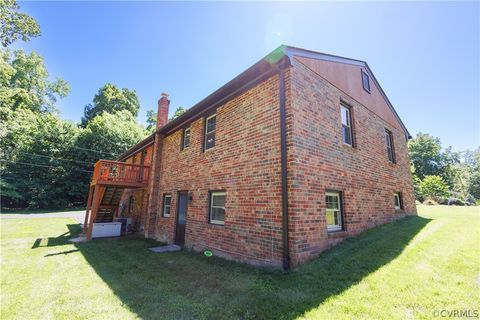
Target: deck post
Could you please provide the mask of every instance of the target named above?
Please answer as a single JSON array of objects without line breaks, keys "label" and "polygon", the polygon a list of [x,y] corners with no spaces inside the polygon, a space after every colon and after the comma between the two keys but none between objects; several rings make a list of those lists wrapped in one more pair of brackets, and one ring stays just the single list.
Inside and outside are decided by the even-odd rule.
[{"label": "deck post", "polygon": [[89,188],[89,192],[87,200],[85,216],[83,228],[83,233],[86,233],[88,222],[89,215],[91,206],[93,192],[94,186],[90,186]]},{"label": "deck post", "polygon": [[91,212],[89,221],[88,226],[88,228],[86,237],[87,241],[91,240],[92,236],[93,226],[98,209],[104,193],[106,188],[102,186],[98,185],[97,184],[94,188],[93,200]]}]

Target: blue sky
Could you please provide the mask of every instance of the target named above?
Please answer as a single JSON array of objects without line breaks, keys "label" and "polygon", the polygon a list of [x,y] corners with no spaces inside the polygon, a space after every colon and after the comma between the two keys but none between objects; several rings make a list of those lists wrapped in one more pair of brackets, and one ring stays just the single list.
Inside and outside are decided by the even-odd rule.
[{"label": "blue sky", "polygon": [[162,91],[168,91],[171,99],[171,113],[179,106],[189,108],[220,87],[281,44],[287,44],[312,50],[366,60],[402,119],[411,133],[426,132],[440,138],[444,147],[451,145],[455,150],[474,149],[480,145],[480,33],[480,6],[478,2],[404,3],[382,2],[297,3],[273,2],[258,3],[182,2],[19,2],[23,11],[35,17],[41,26],[42,36],[27,43],[18,43],[12,47],[36,51],[44,56],[51,77],[63,77],[72,87],[71,95],[59,102],[62,117],[79,122],[85,106],[102,85],[109,82],[136,90],[141,102],[139,121],[144,122],[147,109],[156,109],[156,103]]}]

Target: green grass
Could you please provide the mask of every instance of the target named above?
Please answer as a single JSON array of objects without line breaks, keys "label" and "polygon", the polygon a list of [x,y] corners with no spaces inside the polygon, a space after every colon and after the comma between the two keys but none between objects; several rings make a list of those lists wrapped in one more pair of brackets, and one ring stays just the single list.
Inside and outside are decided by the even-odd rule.
[{"label": "green grass", "polygon": [[69,243],[67,239],[81,231],[79,225],[70,219],[15,219],[1,220],[1,319],[8,319],[192,319],[404,319],[432,319],[435,311],[463,309],[478,310],[480,286],[480,215],[478,207],[419,206],[420,217],[412,217],[368,231],[356,238],[350,239],[316,259],[287,274],[280,272],[256,268],[190,252],[163,254],[153,254],[146,249],[158,243],[138,237],[97,240],[76,245]]},{"label": "green grass", "polygon": [[32,214],[53,213],[60,213],[74,211],[85,211],[85,207],[71,207],[73,208],[55,209],[13,209],[3,208],[1,209],[0,214]]}]

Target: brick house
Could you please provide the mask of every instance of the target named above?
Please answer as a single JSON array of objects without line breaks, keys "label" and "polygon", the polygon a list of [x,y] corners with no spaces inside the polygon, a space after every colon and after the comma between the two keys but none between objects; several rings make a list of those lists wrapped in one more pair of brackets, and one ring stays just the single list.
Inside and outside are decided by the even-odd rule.
[{"label": "brick house", "polygon": [[168,121],[169,97],[163,93],[158,103],[158,120],[156,132],[128,150],[115,162],[100,160],[96,165],[88,200],[85,230],[89,239],[95,222],[110,221],[115,217],[128,216],[132,221],[131,229],[152,238],[169,243],[175,243],[200,251],[208,248],[216,255],[235,260],[261,265],[282,266],[286,269],[313,258],[331,246],[366,229],[417,213],[407,150],[409,134],[366,62],[285,46],[281,46],[270,54],[172,121]]}]

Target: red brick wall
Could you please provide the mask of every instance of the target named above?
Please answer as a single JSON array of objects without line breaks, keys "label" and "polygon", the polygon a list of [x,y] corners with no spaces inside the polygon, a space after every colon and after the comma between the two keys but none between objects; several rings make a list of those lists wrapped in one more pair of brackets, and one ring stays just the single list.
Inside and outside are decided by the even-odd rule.
[{"label": "red brick wall", "polygon": [[[291,103],[288,108],[288,162],[290,253],[293,265],[316,256],[322,251],[348,236],[354,235],[366,229],[416,212],[405,134],[395,126],[391,125],[358,102],[326,81],[322,77],[293,58],[294,66],[291,70]],[[345,231],[334,234],[327,234],[325,214],[325,192],[330,189],[343,192]],[[356,146],[352,148],[343,144],[341,131],[340,104],[341,98],[352,107]],[[391,130],[394,136],[395,151],[397,164],[388,163],[384,134],[384,128]],[[402,192],[404,211],[395,213],[393,193],[398,191]]]},{"label": "red brick wall", "polygon": [[[185,245],[196,250],[212,249],[215,254],[237,260],[266,265],[280,265],[282,256],[280,145],[278,76],[274,76],[216,109],[216,143],[213,149],[202,152],[204,117],[191,122],[191,137],[190,146],[184,150],[180,148],[182,129],[164,138],[160,178],[160,190],[157,201],[155,238],[171,243],[174,239],[177,201],[177,192],[186,190],[192,193],[193,199],[188,206]],[[224,226],[213,225],[208,223],[208,190],[225,190],[227,194],[226,199],[226,217]],[[167,218],[161,217],[162,198],[164,193],[170,193],[172,197],[171,216]]]}]

